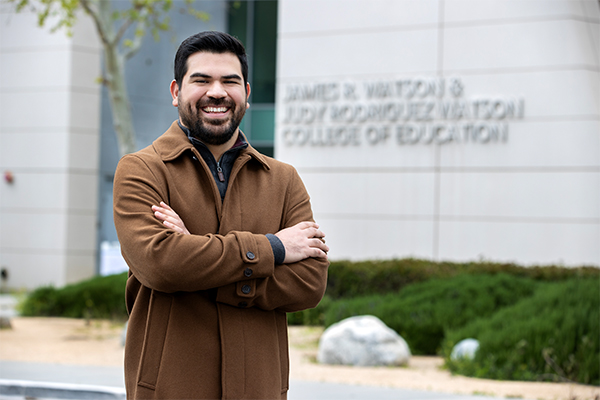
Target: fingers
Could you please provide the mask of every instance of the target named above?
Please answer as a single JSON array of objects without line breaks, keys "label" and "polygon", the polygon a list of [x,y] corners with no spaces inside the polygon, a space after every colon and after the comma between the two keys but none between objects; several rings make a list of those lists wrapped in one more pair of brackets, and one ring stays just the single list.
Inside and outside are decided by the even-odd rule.
[{"label": "fingers", "polygon": [[325,243],[324,239],[319,238],[315,238],[311,240],[311,244],[310,245],[313,249],[320,250],[319,254],[322,254],[322,256],[326,256],[329,250],[329,248]]},{"label": "fingers", "polygon": [[276,233],[276,234],[282,242],[286,250],[286,254],[285,263],[290,263],[313,257],[316,258],[327,258],[327,253],[329,249],[324,240],[325,234],[319,229],[319,225],[313,222],[308,221],[304,221],[293,226],[282,230]]},{"label": "fingers", "polygon": [[308,221],[304,221],[297,224],[294,226],[304,231],[306,237],[311,238],[317,237],[320,238],[324,238],[325,234],[319,229],[319,225],[315,222]]},{"label": "fingers", "polygon": [[163,222],[164,225],[174,230],[179,233],[186,234],[190,234],[181,218],[173,209],[164,202],[160,202],[160,206],[153,205],[152,209],[156,218]]},{"label": "fingers", "polygon": [[157,217],[158,218],[164,221],[168,221],[172,223],[175,223],[182,220],[177,213],[165,203],[161,201],[160,206],[152,206],[152,209]]},{"label": "fingers", "polygon": [[311,246],[305,251],[306,258],[323,258],[327,259],[328,257],[327,252],[328,254],[329,249],[328,247],[324,245],[320,242],[322,246]]},{"label": "fingers", "polygon": [[162,214],[176,218],[179,218],[178,214],[170,207],[165,203],[164,202],[160,202],[160,206],[152,206],[153,211],[162,213]]}]

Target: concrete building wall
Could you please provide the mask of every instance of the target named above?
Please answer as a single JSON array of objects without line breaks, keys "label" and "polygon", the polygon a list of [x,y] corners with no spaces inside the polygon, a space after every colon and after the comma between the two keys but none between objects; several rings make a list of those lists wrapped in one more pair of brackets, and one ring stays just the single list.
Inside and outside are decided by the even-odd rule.
[{"label": "concrete building wall", "polygon": [[[93,276],[95,271],[99,142],[100,88],[95,81],[100,75],[100,47],[91,21],[84,17],[74,29],[73,37],[68,37],[62,31],[50,34],[48,29],[38,29],[36,16],[26,12],[15,14],[11,5],[1,4],[0,9],[0,170],[4,176],[0,184],[0,266],[8,272],[8,286],[15,288],[31,288],[41,285],[53,284],[59,286]],[[6,178],[7,174],[14,176],[12,182]]]},{"label": "concrete building wall", "polygon": [[316,219],[327,233],[332,259],[355,259],[409,257],[456,261],[482,259],[530,264],[600,265],[600,13],[597,1],[427,0],[280,0],[279,15],[276,157],[296,165],[311,195]]}]

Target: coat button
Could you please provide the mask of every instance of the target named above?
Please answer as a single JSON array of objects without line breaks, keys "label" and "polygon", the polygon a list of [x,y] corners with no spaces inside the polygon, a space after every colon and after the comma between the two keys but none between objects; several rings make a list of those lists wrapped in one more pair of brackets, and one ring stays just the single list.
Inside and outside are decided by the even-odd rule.
[{"label": "coat button", "polygon": [[253,270],[249,268],[246,268],[244,272],[244,276],[247,277],[251,277],[253,273]]},{"label": "coat button", "polygon": [[250,260],[254,260],[255,258],[255,254],[253,252],[249,251],[246,254],[247,258]]},{"label": "coat button", "polygon": [[243,285],[241,289],[242,293],[247,294],[249,294],[251,291],[252,290],[250,286],[248,285]]},{"label": "coat button", "polygon": [[245,301],[241,301],[243,302],[239,302],[238,305],[240,308],[244,308],[248,306],[248,303]]}]

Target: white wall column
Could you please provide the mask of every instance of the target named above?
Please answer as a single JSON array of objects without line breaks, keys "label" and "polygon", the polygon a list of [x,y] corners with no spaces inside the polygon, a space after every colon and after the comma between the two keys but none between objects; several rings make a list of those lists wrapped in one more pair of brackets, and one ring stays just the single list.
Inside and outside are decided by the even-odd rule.
[{"label": "white wall column", "polygon": [[[51,33],[49,28],[38,28],[35,15],[27,12],[15,13],[10,5],[2,4],[0,10],[0,172],[2,176],[0,183],[0,266],[8,271],[8,286],[14,288],[30,288],[50,284],[60,286],[93,276],[96,271],[97,191],[100,97],[100,46],[92,22],[85,15],[76,26],[71,38],[62,31]],[[13,174],[12,183],[5,178],[4,174]]]}]

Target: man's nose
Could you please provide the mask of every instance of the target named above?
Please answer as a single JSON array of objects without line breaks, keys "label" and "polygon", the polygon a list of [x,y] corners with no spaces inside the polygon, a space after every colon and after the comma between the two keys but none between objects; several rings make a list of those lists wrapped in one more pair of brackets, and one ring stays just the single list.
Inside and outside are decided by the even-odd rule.
[{"label": "man's nose", "polygon": [[211,84],[207,93],[207,97],[208,96],[212,98],[222,98],[226,97],[227,93],[224,87],[221,83],[221,82],[216,81]]}]

